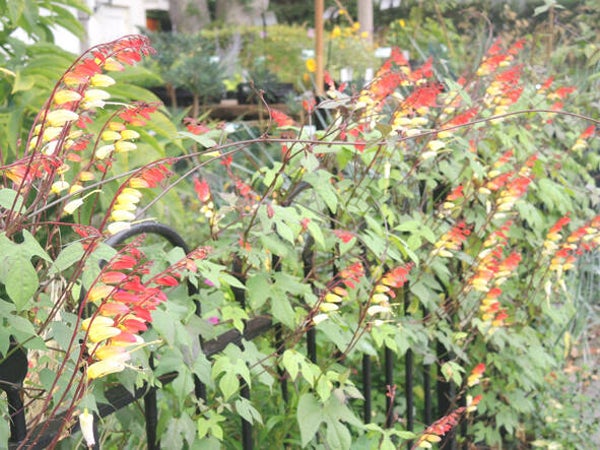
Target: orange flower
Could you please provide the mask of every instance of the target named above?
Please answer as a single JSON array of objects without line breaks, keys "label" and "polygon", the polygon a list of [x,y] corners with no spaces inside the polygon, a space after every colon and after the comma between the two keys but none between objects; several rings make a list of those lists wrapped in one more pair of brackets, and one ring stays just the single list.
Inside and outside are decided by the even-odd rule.
[{"label": "orange flower", "polygon": [[482,376],[485,371],[486,367],[485,363],[480,363],[474,367],[468,377],[467,382],[467,386],[471,387],[479,383]]}]

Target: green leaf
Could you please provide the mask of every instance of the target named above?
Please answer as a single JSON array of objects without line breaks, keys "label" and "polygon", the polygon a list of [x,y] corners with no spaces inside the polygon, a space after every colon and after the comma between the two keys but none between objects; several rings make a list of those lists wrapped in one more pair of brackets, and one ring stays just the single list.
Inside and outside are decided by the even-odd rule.
[{"label": "green leaf", "polygon": [[295,328],[295,314],[289,299],[287,295],[283,295],[271,299],[271,312],[274,318],[285,325],[291,329]]},{"label": "green leaf", "polygon": [[461,373],[464,373],[465,370],[458,364],[452,361],[448,361],[441,366],[441,371],[444,377],[448,381],[453,381],[456,385],[460,385],[462,382],[462,377]]},{"label": "green leaf", "polygon": [[272,284],[268,275],[262,272],[261,272],[249,277],[246,283],[248,304],[252,310],[258,310],[269,299],[272,286]]},{"label": "green leaf", "polygon": [[297,420],[299,425],[301,437],[301,443],[302,447],[306,447],[309,442],[313,439],[324,419],[321,405],[313,395],[309,393],[305,393],[301,397],[298,403],[297,414]]},{"label": "green leaf", "polygon": [[10,264],[6,273],[6,277],[4,281],[6,292],[15,305],[17,311],[23,310],[32,299],[39,286],[39,281],[37,273],[30,260],[26,255],[19,253],[11,257],[5,259],[5,263]]},{"label": "green leaf", "polygon": [[21,91],[29,91],[34,87],[35,83],[35,78],[31,76],[24,76],[21,72],[17,72],[14,80],[12,92],[10,93],[14,94]]},{"label": "green leaf", "polygon": [[50,268],[49,273],[51,275],[59,273],[65,270],[81,260],[84,253],[84,249],[80,242],[75,242],[70,244],[62,250]]},{"label": "green leaf", "polygon": [[226,372],[224,376],[219,380],[219,387],[224,396],[224,400],[226,401],[238,391],[240,387],[240,383],[237,375],[233,372]]},{"label": "green leaf", "polygon": [[322,402],[326,402],[330,397],[332,393],[332,389],[333,387],[332,383],[328,380],[326,376],[321,376],[318,380],[315,390]]},{"label": "green leaf", "polygon": [[217,142],[210,138],[204,135],[198,135],[188,132],[181,131],[178,133],[180,137],[185,138],[191,139],[199,144],[205,148],[210,148],[216,146]]},{"label": "green leaf", "polygon": [[243,321],[249,319],[248,315],[241,307],[234,305],[225,305],[221,310],[223,321],[232,321],[233,325],[238,331],[243,332],[245,324]]},{"label": "green leaf", "polygon": [[252,424],[256,422],[262,424],[262,418],[260,414],[253,406],[250,401],[244,398],[239,398],[241,399],[236,400],[235,405],[236,412],[244,419],[248,422]]},{"label": "green leaf", "polygon": [[295,350],[291,349],[286,349],[282,357],[281,363],[283,367],[288,373],[290,377],[291,381],[295,381],[300,369],[300,367],[305,357],[299,353]]},{"label": "green leaf", "polygon": [[17,212],[21,210],[23,204],[23,200],[21,196],[18,196],[17,192],[12,189],[4,188],[0,190],[0,207],[8,210],[17,211]]},{"label": "green leaf", "polygon": [[327,420],[327,428],[326,439],[329,446],[336,449],[346,450],[350,448],[352,442],[352,438],[350,432],[346,426],[342,423],[338,421],[331,421]]}]

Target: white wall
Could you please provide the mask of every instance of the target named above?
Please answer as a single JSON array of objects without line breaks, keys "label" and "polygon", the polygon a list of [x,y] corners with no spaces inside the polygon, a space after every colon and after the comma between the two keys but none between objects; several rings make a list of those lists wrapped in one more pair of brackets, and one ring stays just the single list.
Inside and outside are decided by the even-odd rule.
[{"label": "white wall", "polygon": [[87,31],[87,37],[82,41],[67,31],[61,28],[55,28],[55,40],[58,45],[67,50],[77,54],[82,53],[85,49],[98,44],[111,41],[125,35],[139,33],[140,29],[146,26],[146,9],[161,9],[168,10],[168,0],[87,0],[87,5],[94,13],[89,17],[81,13],[78,14],[79,20]]}]

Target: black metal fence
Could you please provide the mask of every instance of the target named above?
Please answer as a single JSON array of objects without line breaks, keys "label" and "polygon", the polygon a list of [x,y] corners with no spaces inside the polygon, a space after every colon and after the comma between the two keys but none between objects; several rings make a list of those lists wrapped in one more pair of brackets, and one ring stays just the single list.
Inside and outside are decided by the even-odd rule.
[{"label": "black metal fence", "polygon": [[[441,343],[436,347],[437,361],[433,364],[417,364],[410,348],[401,359],[389,348],[384,348],[382,358],[383,374],[376,371],[371,356],[365,354],[362,358],[361,377],[362,394],[364,398],[362,410],[364,423],[370,423],[373,417],[373,391],[387,392],[385,405],[386,417],[383,426],[392,427],[399,418],[394,413],[401,397],[405,405],[402,420],[404,427],[408,430],[414,430],[416,421],[427,425],[455,408],[456,388],[445,380],[440,371],[441,365],[451,357]],[[22,385],[27,372],[27,356],[24,350],[16,346],[0,366],[0,389],[6,391],[11,419],[9,449],[44,449],[53,441],[65,418],[65,414],[60,414],[31,430],[27,428],[24,406],[21,395]],[[141,400],[144,404],[148,449],[153,450],[161,448],[156,433],[158,418],[156,388],[147,386],[138,387],[133,393],[122,386],[116,386],[105,392],[106,403],[98,404],[98,417],[105,417],[128,405]],[[249,341],[272,330],[278,352],[282,353],[285,347],[281,325],[272,321],[269,316],[257,316],[247,321],[243,334],[236,330],[230,330],[212,340],[201,343],[202,350],[208,359],[224,350],[230,344],[241,345],[244,340]],[[172,245],[189,253],[189,248],[184,239],[170,227],[152,222],[143,222],[108,239],[107,244],[116,246],[138,234],[155,234],[165,239]],[[252,424],[241,418],[242,449],[264,448],[263,443],[254,443]],[[309,328],[305,335],[306,353],[311,362],[317,363],[317,334],[315,328]],[[279,369],[282,398],[287,403],[289,397],[287,379],[283,370]],[[441,449],[457,449],[456,436],[451,432],[440,444]],[[206,389],[199,380],[195,378],[195,395],[199,398],[206,400]],[[164,386],[177,378],[177,372],[161,375],[158,379]],[[417,410],[415,399],[416,379],[419,383],[424,397]],[[251,401],[251,391],[246,384],[242,383],[240,395]],[[237,301],[245,306],[245,292],[237,288],[234,292]],[[235,262],[231,272],[243,282],[239,267]],[[304,258],[305,274],[311,273],[310,258]],[[272,266],[276,271],[280,265],[278,258],[274,257]],[[195,288],[189,285],[189,295],[196,294]],[[75,424],[70,431],[75,433],[79,425]],[[200,304],[196,303],[196,312],[200,314]],[[407,442],[407,448],[411,448],[412,442]],[[407,297],[404,308],[408,307]]]}]

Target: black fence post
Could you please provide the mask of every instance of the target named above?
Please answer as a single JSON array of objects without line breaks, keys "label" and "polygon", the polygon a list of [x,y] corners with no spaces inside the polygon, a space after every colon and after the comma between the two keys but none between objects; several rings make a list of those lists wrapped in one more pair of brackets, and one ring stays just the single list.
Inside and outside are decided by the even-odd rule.
[{"label": "black fence post", "polygon": [[[405,355],[405,384],[406,416],[406,427],[408,431],[413,431],[414,427],[414,378],[413,371],[414,367],[413,352],[409,347]],[[404,288],[404,313],[407,315],[410,304],[410,294],[407,283]],[[407,445],[408,450],[412,447],[413,442],[408,440]]]},{"label": "black fence post", "polygon": [[28,368],[27,351],[20,346],[11,336],[9,348],[6,355],[1,355],[2,361],[0,364],[0,388],[6,392],[7,398],[10,421],[10,441],[18,443],[24,440],[27,434],[27,429],[23,402],[21,396],[22,383],[26,376]]},{"label": "black fence post", "polygon": [[372,366],[371,357],[365,353],[362,358],[362,368],[363,390],[364,401],[363,410],[363,417],[365,423],[370,423],[372,414],[372,385],[371,370]]},{"label": "black fence post", "polygon": [[394,352],[387,345],[384,350],[385,377],[386,391],[386,413],[385,428],[390,428],[394,422],[394,410],[395,396],[394,373]]}]

